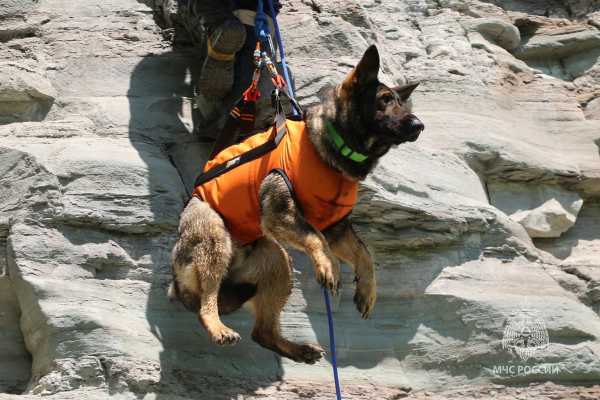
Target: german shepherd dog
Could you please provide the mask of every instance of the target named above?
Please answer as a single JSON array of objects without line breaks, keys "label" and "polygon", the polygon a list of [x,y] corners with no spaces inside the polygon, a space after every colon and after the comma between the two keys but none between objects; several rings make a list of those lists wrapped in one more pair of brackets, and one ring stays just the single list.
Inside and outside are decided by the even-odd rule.
[{"label": "german shepherd dog", "polygon": [[[172,252],[173,282],[169,290],[170,297],[180,299],[187,308],[195,312],[213,342],[220,345],[235,344],[240,340],[239,334],[222,323],[219,316],[236,310],[249,300],[255,315],[252,337],[258,344],[292,360],[312,364],[322,357],[323,349],[315,344],[300,344],[289,341],[281,336],[279,320],[292,288],[292,261],[283,246],[305,251],[314,266],[317,281],[335,294],[339,284],[339,259],[354,268],[356,287],[354,302],[361,316],[367,319],[376,302],[376,284],[373,261],[366,247],[356,234],[349,219],[345,218],[321,232],[308,223],[283,177],[279,174],[271,173],[261,182],[259,193],[261,227],[263,236],[249,245],[241,246],[233,240],[222,217],[205,202],[193,197],[181,214],[178,239]],[[411,112],[409,97],[418,84],[412,84],[399,87],[389,87],[378,81],[380,59],[376,46],[367,49],[359,63],[339,85],[329,90],[323,102],[306,110],[305,119],[310,139],[320,157],[326,164],[354,181],[363,180],[375,167],[379,158],[395,145],[416,140],[425,126]],[[358,163],[342,155],[326,136],[325,129],[327,122],[335,125],[348,146],[369,157],[363,162]]]}]

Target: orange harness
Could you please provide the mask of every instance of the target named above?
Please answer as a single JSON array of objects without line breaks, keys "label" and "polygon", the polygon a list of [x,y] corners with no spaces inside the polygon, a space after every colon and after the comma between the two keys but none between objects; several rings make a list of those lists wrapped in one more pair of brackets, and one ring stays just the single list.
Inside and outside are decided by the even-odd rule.
[{"label": "orange harness", "polygon": [[[263,236],[260,223],[259,187],[264,178],[274,170],[283,171],[291,183],[294,191],[295,198],[308,222],[318,230],[323,230],[337,222],[350,213],[357,199],[358,184],[329,167],[320,157],[309,138],[305,122],[287,119],[286,123],[288,132],[275,149],[254,160],[234,168],[219,176],[196,187],[192,195],[207,202],[221,215],[233,238],[245,246]],[[251,136],[242,142],[224,149],[206,164],[204,171],[233,159],[266,142],[270,138],[272,128],[264,132]]]}]

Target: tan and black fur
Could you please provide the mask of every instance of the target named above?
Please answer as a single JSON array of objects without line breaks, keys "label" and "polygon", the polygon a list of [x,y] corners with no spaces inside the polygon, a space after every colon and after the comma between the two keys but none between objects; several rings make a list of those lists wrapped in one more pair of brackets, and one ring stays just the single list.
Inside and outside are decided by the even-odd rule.
[{"label": "tan and black fur", "polygon": [[[301,209],[280,174],[269,174],[262,182],[260,188],[261,225],[264,236],[250,245],[239,247],[231,237],[221,217],[206,203],[193,197],[181,215],[178,240],[173,250],[172,259],[174,281],[170,291],[170,296],[179,298],[188,308],[196,313],[214,343],[223,345],[237,343],[241,336],[221,322],[219,315],[234,311],[249,301],[255,314],[255,324],[251,336],[257,343],[283,356],[300,362],[313,363],[322,357],[323,350],[317,344],[296,344],[285,339],[280,335],[279,320],[280,314],[291,292],[292,284],[292,272],[291,261],[284,247],[291,247],[305,252],[312,262],[318,282],[335,293],[339,284],[339,259],[354,269],[356,280],[355,304],[362,317],[367,319],[376,301],[376,284],[373,261],[366,247],[353,230],[350,220],[346,218],[323,232],[319,232],[304,219]],[[307,109],[305,119],[311,140],[320,156],[328,165],[355,180],[362,180],[373,170],[379,158],[393,146],[408,141],[416,140],[424,125],[411,113],[409,97],[417,84],[391,88],[378,81],[379,57],[376,47],[372,45],[365,53],[360,62],[341,84],[329,91],[322,103]],[[369,156],[365,162],[359,163],[341,156],[325,135],[325,121],[330,121],[346,142],[354,150]]]}]

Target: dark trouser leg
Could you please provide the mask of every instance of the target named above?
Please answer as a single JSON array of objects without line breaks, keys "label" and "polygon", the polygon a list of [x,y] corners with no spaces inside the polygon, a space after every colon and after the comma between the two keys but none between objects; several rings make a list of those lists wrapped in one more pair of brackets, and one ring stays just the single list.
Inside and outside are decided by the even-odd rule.
[{"label": "dark trouser leg", "polygon": [[233,18],[233,5],[231,0],[178,0],[178,14],[179,18],[196,45],[203,45],[205,42],[205,34],[212,34],[214,30],[224,22]]},{"label": "dark trouser leg", "polygon": [[243,25],[233,14],[233,3],[229,0],[180,0],[179,13],[187,32],[196,46],[200,46],[208,50],[199,73],[193,82],[195,90],[195,105],[197,109],[194,120],[198,133],[202,136],[215,136],[217,130],[214,123],[220,119],[227,111],[223,105],[223,99],[230,93],[234,80],[234,71],[235,55],[246,42],[246,31]]}]

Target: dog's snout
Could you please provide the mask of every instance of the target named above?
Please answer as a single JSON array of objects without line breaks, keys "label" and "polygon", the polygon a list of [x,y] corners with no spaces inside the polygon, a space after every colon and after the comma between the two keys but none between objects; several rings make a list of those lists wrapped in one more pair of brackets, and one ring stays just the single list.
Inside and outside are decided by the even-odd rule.
[{"label": "dog's snout", "polygon": [[412,115],[411,115],[407,123],[407,131],[412,134],[419,133],[423,131],[425,127],[422,121],[419,120],[416,116]]}]

